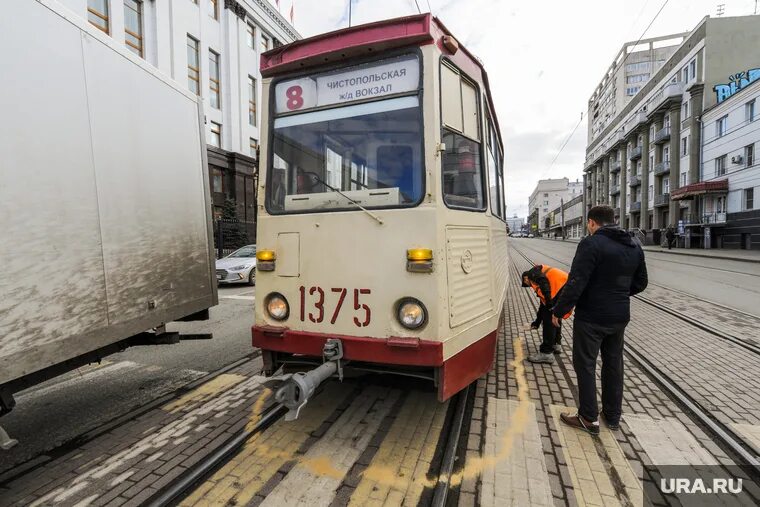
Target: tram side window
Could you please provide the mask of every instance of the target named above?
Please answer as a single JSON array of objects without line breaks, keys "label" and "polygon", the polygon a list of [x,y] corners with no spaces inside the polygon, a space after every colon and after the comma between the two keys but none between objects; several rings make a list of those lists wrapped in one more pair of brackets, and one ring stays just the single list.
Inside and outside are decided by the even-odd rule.
[{"label": "tram side window", "polygon": [[481,210],[485,208],[485,201],[483,183],[483,167],[481,157],[481,147],[479,127],[480,123],[478,92],[475,86],[465,79],[457,70],[442,62],[441,71],[442,141],[446,147],[442,159],[444,201],[447,205],[462,208]]},{"label": "tram side window", "polygon": [[487,157],[489,176],[489,191],[491,210],[492,214],[500,218],[504,218],[503,183],[503,170],[498,140],[489,118],[488,129],[488,144]]}]

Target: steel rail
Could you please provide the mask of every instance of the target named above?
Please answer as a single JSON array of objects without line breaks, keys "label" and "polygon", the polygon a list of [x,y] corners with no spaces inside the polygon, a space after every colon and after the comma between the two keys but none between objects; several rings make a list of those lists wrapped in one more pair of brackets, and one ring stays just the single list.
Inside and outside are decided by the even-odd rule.
[{"label": "steel rail", "polygon": [[[714,435],[737,455],[744,459],[759,477],[760,475],[760,458],[753,453],[757,451],[752,444],[739,436],[725,424],[720,421],[683,390],[666,374],[652,363],[638,350],[628,343],[624,343],[624,350],[650,377],[654,378],[667,392],[684,406],[703,424],[712,431]],[[527,261],[533,264],[532,260],[521,251],[513,247],[516,252]],[[557,259],[547,255],[547,257],[563,262]],[[686,321],[692,323],[690,319]]]},{"label": "steel rail", "polygon": [[471,384],[459,393],[455,410],[451,423],[438,479],[431,504],[434,507],[444,507],[446,504],[447,496],[450,490],[452,473],[457,459],[457,448],[460,440],[464,419],[467,404],[472,391],[474,390]]},{"label": "steel rail", "polygon": [[[641,294],[633,296],[633,298],[658,309],[713,335],[737,345],[756,354],[760,355],[760,346],[755,343],[748,341],[734,335],[723,332],[709,325],[695,320],[661,303],[656,302]],[[543,256],[569,266],[567,262],[547,254],[540,252]],[[533,264],[532,260],[516,247],[511,247],[527,261]],[[670,289],[658,284],[654,284],[669,291]],[[739,313],[750,315],[740,311]]]},{"label": "steel rail", "polygon": [[185,471],[176,479],[148,499],[144,504],[153,507],[161,507],[173,505],[175,501],[184,497],[190,491],[192,487],[229,461],[248,440],[258,433],[262,432],[286,413],[287,409],[282,404],[275,404],[264,412],[255,426],[248,430],[242,429],[227,440],[210,454],[195,465]]}]

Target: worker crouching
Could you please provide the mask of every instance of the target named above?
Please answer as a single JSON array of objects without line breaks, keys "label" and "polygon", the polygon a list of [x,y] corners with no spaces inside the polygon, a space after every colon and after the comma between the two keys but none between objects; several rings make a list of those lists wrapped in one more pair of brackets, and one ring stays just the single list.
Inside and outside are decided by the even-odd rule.
[{"label": "worker crouching", "polygon": [[[552,325],[552,309],[557,298],[568,279],[568,272],[549,266],[537,265],[522,274],[522,287],[532,287],[540,301],[535,321],[531,325],[531,329],[538,329],[543,326],[543,339],[539,348],[539,352],[528,357],[528,360],[534,363],[546,363],[550,364],[554,362],[554,354],[561,354],[561,327]],[[567,319],[572,314],[572,310],[563,318]]]}]

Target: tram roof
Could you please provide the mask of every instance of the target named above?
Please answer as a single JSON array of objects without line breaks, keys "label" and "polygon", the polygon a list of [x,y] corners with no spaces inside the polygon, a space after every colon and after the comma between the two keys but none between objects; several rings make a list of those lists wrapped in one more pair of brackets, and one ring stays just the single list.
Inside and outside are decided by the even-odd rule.
[{"label": "tram roof", "polygon": [[488,104],[500,141],[501,135],[493,104],[487,73],[481,61],[460,44],[456,52],[452,53],[444,47],[442,39],[444,35],[454,36],[438,18],[428,13],[390,19],[342,29],[299,40],[273,49],[262,54],[260,62],[261,76],[268,77],[308,69],[353,58],[361,57],[401,48],[434,44],[468,75],[482,86],[488,98]]}]

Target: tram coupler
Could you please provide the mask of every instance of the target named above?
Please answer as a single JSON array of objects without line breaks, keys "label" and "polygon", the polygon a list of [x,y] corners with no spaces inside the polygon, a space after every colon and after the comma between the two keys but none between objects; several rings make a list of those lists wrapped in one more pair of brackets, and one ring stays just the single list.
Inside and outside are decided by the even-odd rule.
[{"label": "tram coupler", "polygon": [[321,383],[337,373],[341,379],[343,372],[341,362],[343,355],[342,342],[337,339],[328,339],[323,348],[323,357],[324,363],[311,371],[284,375],[277,379],[282,382],[275,392],[275,400],[289,409],[284,420],[291,421],[297,419],[301,410],[305,405]]}]

